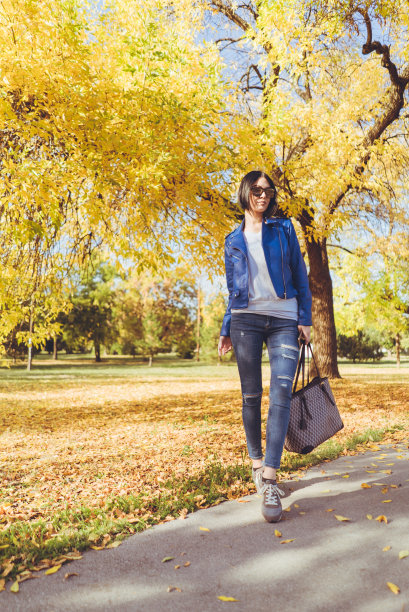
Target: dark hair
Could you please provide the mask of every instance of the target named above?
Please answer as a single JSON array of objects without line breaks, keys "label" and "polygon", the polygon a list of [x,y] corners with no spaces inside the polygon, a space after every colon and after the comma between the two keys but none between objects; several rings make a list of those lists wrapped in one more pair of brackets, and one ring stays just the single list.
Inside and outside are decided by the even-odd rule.
[{"label": "dark hair", "polygon": [[276,188],[271,178],[263,171],[255,170],[256,171],[251,171],[244,176],[240,184],[238,195],[239,205],[243,211],[250,209],[250,189],[259,178],[263,177],[269,182],[270,187],[274,189],[274,195],[270,200],[269,205],[263,216],[267,218],[276,215],[283,216],[282,212],[278,207],[276,199]]}]

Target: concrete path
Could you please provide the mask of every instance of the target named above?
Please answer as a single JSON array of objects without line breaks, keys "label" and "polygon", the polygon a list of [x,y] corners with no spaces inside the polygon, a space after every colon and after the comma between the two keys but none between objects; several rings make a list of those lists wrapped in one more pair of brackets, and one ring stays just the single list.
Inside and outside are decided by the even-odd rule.
[{"label": "concrete path", "polygon": [[[246,503],[232,501],[188,515],[186,519],[165,523],[128,538],[119,548],[84,553],[82,560],[63,565],[59,572],[22,583],[18,594],[0,592],[0,610],[6,612],[113,612],[181,612],[231,610],[238,612],[259,612],[279,610],[283,612],[409,612],[409,557],[399,559],[399,552],[409,549],[409,453],[407,443],[395,446],[379,446],[380,450],[338,459],[309,470],[300,481],[281,483],[287,494],[283,501],[283,520],[275,525],[264,522],[260,514],[260,496],[254,495],[243,498]],[[387,581],[400,586],[401,594],[395,594],[387,587]],[[217,596],[235,597],[236,602],[222,602]],[[75,572],[79,575],[63,580],[66,572]],[[338,521],[334,515],[346,516],[350,521]],[[374,520],[381,515],[387,516],[387,523]],[[362,488],[361,483],[367,483],[372,488]],[[281,538],[274,534],[276,529],[282,533]],[[171,555],[172,561],[161,562]]]}]

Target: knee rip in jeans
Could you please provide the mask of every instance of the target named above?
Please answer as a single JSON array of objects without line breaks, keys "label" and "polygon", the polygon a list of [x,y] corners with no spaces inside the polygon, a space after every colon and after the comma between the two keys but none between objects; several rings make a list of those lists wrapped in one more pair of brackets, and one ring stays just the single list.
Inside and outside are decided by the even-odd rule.
[{"label": "knee rip in jeans", "polygon": [[[289,385],[293,385],[292,384],[293,379],[291,377],[282,375],[283,376],[277,376],[277,378],[280,382],[280,386],[287,388],[288,388]],[[287,382],[282,382],[284,381],[289,381]]]},{"label": "knee rip in jeans", "polygon": [[[293,346],[291,345],[281,344],[281,348],[286,349],[292,350],[297,352],[297,355],[299,351],[298,347]],[[283,352],[282,355],[283,358],[294,360],[297,360],[297,356],[288,354],[285,352]]]},{"label": "knee rip in jeans", "polygon": [[261,391],[260,393],[250,394],[243,394],[243,400],[244,404],[252,406],[258,405],[262,395]]}]

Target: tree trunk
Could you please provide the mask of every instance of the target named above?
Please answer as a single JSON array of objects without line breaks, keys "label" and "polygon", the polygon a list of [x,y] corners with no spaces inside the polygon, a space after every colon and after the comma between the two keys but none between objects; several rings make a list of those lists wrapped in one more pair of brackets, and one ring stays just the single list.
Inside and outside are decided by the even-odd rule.
[{"label": "tree trunk", "polygon": [[55,333],[53,336],[53,359],[56,360],[58,359],[57,340],[57,336]]},{"label": "tree trunk", "polygon": [[325,237],[318,242],[314,238],[306,239],[306,244],[310,268],[309,277],[309,282],[312,295],[312,312],[314,353],[319,367],[321,376],[332,378],[341,378],[338,368],[337,359],[337,345],[333,303],[333,293]]},{"label": "tree trunk", "polygon": [[396,363],[397,367],[400,367],[400,352],[401,348],[400,341],[400,335],[401,334],[397,333],[395,338],[396,348]]},{"label": "tree trunk", "polygon": [[149,360],[148,367],[151,367],[152,365],[152,359],[153,361],[152,355],[149,355]]},{"label": "tree trunk", "polygon": [[198,283],[197,294],[197,317],[196,338],[197,342],[196,347],[196,361],[199,362],[200,360],[200,322],[201,324],[200,317],[201,293],[200,286]]},{"label": "tree trunk", "polygon": [[100,346],[99,342],[94,341],[95,359],[96,362],[101,362],[100,347]]},{"label": "tree trunk", "polygon": [[33,323],[33,306],[31,302],[30,312],[29,327],[28,349],[27,370],[27,371],[31,371],[32,367],[32,345]]}]

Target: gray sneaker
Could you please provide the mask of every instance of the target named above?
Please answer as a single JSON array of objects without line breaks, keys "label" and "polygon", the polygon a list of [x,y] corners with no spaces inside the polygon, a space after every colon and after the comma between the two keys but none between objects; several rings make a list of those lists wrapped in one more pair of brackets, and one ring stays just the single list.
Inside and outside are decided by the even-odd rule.
[{"label": "gray sneaker", "polygon": [[255,483],[258,495],[259,494],[261,494],[262,484],[262,476],[264,467],[262,466],[258,468],[252,468],[252,474],[253,482]]},{"label": "gray sneaker", "polygon": [[282,507],[280,497],[286,493],[278,488],[276,481],[262,478],[262,485],[261,489],[262,499],[262,515],[267,522],[276,522],[280,521],[282,514]]}]

